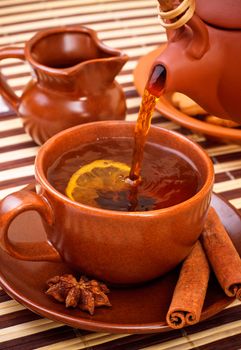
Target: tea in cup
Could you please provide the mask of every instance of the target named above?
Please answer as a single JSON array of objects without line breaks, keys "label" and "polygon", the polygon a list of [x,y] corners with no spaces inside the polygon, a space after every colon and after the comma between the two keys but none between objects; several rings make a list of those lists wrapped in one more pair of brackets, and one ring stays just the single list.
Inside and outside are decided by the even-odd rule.
[{"label": "tea in cup", "polygon": [[140,182],[137,186],[129,180],[129,175],[132,156],[133,142],[133,138],[123,137],[115,137],[96,140],[90,143],[85,143],[74,149],[61,155],[48,170],[47,174],[47,178],[50,183],[57,191],[82,204],[102,209],[131,212],[156,210],[169,207],[185,201],[197,193],[201,185],[201,178],[196,168],[192,162],[188,161],[184,157],[170,149],[153,143],[146,144]]},{"label": "tea in cup", "polygon": [[[174,132],[151,126],[146,144],[141,175],[141,182],[134,194],[132,185],[128,180],[128,172],[132,158],[134,123],[112,121],[86,124],[66,130],[54,136],[42,146],[37,156],[35,166],[36,182],[36,193],[27,190],[23,190],[10,195],[2,201],[0,210],[1,216],[0,247],[16,258],[35,261],[39,260],[64,261],[76,270],[89,276],[93,276],[110,283],[124,285],[141,283],[158,277],[172,269],[186,257],[201,233],[210,202],[214,177],[213,166],[207,154],[199,146],[183,136]],[[8,237],[8,226],[17,214],[30,209],[37,210],[42,216],[47,236],[47,242],[33,244],[31,249],[24,248],[24,243],[12,245]]]}]

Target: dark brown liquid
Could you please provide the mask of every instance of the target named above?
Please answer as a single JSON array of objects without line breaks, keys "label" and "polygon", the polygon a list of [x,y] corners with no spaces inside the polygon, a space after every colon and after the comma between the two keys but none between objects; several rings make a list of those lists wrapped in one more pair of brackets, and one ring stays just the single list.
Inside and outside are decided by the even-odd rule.
[{"label": "dark brown liquid", "polygon": [[[125,186],[121,191],[108,191],[102,190],[98,192],[98,196],[95,201],[95,206],[99,208],[122,211],[141,211],[154,210],[171,206],[186,200],[195,194],[198,190],[200,186],[200,179],[197,171],[194,166],[181,155],[170,149],[147,142],[145,146],[143,157],[141,181],[137,188],[134,206],[130,199],[130,194],[133,189],[132,185]],[[65,190],[71,176],[75,172],[82,166],[99,159],[107,159],[124,163],[130,166],[132,157],[133,143],[133,139],[129,138],[114,138],[112,139],[102,139],[90,144],[85,144],[74,150],[64,154],[49,168],[47,176],[50,183],[60,192],[65,194]],[[82,204],[91,205],[87,202]]]},{"label": "dark brown liquid", "polygon": [[[132,181],[138,180],[140,177],[141,167],[146,139],[150,128],[153,112],[157,101],[164,89],[166,77],[166,70],[164,66],[160,65],[156,65],[153,70],[148,81],[143,95],[138,117],[135,128],[134,137],[134,146],[132,158],[132,163],[130,172],[129,177]],[[137,191],[133,190],[133,201],[135,201],[134,197],[136,192]]]},{"label": "dark brown liquid", "polygon": [[129,178],[134,181],[140,178],[141,165],[143,158],[145,144],[147,135],[150,127],[152,115],[156,104],[157,98],[153,95],[146,89],[145,89],[142,100],[138,117],[135,128],[134,137],[134,146],[132,158],[132,163]]}]

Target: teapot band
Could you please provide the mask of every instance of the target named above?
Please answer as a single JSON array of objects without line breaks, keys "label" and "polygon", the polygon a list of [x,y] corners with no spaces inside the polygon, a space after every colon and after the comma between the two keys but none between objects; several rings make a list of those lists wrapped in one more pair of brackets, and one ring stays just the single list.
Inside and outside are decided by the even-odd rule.
[{"label": "teapot band", "polygon": [[[158,10],[159,18],[161,25],[167,29],[175,29],[179,28],[184,25],[190,20],[194,13],[195,9],[195,0],[184,0],[179,6],[172,10],[164,12],[165,11],[161,11],[160,4],[158,6]],[[172,20],[178,16],[180,16],[181,14],[181,17],[176,20],[176,21],[168,23],[166,23],[166,20]]]}]

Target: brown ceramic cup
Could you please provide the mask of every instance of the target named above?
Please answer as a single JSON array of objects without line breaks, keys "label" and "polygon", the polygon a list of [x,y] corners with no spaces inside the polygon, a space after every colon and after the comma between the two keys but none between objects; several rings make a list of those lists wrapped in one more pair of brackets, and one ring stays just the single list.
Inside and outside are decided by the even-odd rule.
[{"label": "brown ceramic cup", "polygon": [[[81,144],[94,142],[98,138],[133,137],[135,124],[126,122],[111,121],[109,122],[96,122],[75,127],[64,131],[49,139],[41,148],[37,156],[35,165],[36,181],[36,193],[26,189],[9,195],[2,201],[0,209],[0,246],[11,255],[19,259],[38,261],[43,260],[58,261],[62,259],[70,266],[83,273],[114,284],[135,284],[153,279],[171,270],[183,259],[187,256],[202,230],[210,201],[214,176],[213,165],[207,154],[199,146],[183,136],[171,131],[152,126],[148,137],[148,141],[175,149],[180,152],[192,161],[198,169],[202,185],[199,191],[191,198],[179,204],[163,209],[144,212],[120,212],[90,207],[71,200],[51,186],[46,175],[49,168],[58,157]],[[29,210],[36,210],[42,217],[46,230],[47,237],[46,242],[13,244],[8,236],[8,228],[12,220],[20,213]]]}]

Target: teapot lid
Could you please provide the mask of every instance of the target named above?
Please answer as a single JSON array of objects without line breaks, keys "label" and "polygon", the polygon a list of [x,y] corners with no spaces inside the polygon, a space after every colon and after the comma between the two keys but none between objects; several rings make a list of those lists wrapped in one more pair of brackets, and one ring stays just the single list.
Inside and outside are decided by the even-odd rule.
[{"label": "teapot lid", "polygon": [[219,27],[223,28],[236,29],[241,29],[241,0],[221,0],[223,1],[217,0],[196,0],[196,7],[195,11],[201,19],[209,24]]}]

